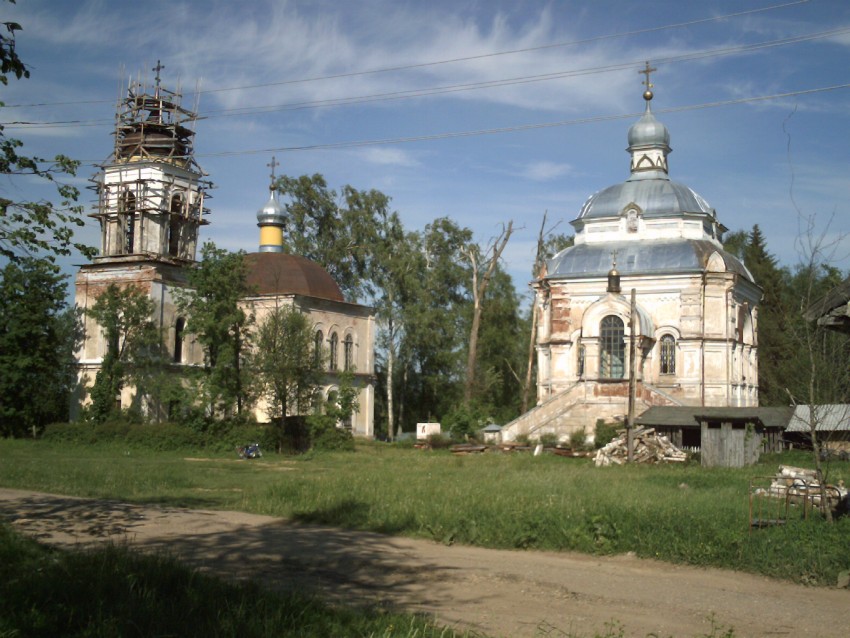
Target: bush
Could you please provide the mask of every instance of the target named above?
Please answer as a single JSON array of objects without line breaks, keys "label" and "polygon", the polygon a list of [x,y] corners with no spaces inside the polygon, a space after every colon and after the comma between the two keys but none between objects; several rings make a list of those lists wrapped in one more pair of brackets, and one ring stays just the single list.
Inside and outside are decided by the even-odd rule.
[{"label": "bush", "polygon": [[354,451],[354,440],[352,434],[349,430],[337,427],[336,419],[328,415],[311,415],[306,419],[311,449],[321,450]]},{"label": "bush", "polygon": [[586,446],[587,438],[584,428],[582,428],[571,433],[569,441],[572,448],[575,449],[582,449]]},{"label": "bush", "polygon": [[446,449],[450,447],[451,443],[449,439],[445,437],[441,434],[432,434],[427,437],[427,441],[428,445],[431,449]]},{"label": "bush", "polygon": [[223,421],[209,424],[204,432],[187,426],[168,423],[136,425],[125,422],[110,422],[98,424],[80,422],[51,424],[45,428],[41,439],[52,442],[90,445],[97,444],[118,444],[157,451],[172,451],[184,449],[200,449],[210,452],[229,452],[239,445],[243,445],[249,442],[258,442],[264,449],[275,449],[272,427],[257,425],[237,425],[231,422]]},{"label": "bush", "polygon": [[545,433],[540,435],[539,439],[539,443],[545,447],[555,447],[559,442],[557,434],[553,433]]},{"label": "bush", "polygon": [[602,448],[614,439],[617,435],[617,429],[619,429],[620,425],[616,423],[607,423],[602,419],[597,419],[595,429],[594,445],[596,449]]}]

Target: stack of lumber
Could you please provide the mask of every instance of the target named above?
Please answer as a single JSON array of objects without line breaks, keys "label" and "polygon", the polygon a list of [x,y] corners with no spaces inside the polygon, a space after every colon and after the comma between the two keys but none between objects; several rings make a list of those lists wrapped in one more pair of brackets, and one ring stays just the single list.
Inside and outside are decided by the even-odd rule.
[{"label": "stack of lumber", "polygon": [[[656,433],[654,428],[634,428],[633,433],[633,462],[638,463],[652,463],[683,462],[687,460],[688,454],[671,443],[667,437]],[[614,464],[618,465],[626,463],[628,459],[627,436],[626,430],[620,430],[617,437],[604,447],[597,451],[594,461],[597,467],[606,466]]]}]

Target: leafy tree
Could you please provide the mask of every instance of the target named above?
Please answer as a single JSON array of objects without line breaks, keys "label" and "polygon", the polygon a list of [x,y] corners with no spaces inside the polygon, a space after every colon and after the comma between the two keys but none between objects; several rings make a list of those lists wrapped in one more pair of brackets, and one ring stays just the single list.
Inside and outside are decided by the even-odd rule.
[{"label": "leafy tree", "polygon": [[494,273],[484,301],[486,321],[482,322],[476,371],[476,396],[488,420],[503,423],[515,418],[520,412],[523,383],[521,378],[525,363],[525,338],[530,328],[530,319],[521,317],[520,302],[511,277],[499,266]]},{"label": "leafy tree", "polygon": [[775,257],[768,251],[764,237],[758,225],[755,225],[749,234],[747,243],[743,248],[744,261],[757,283],[764,290],[758,313],[759,377],[759,400],[762,405],[788,405],[788,397],[785,389],[788,375],[793,373],[792,359],[794,352],[789,331],[789,322],[794,321],[789,305],[787,282],[789,275],[787,270],[779,268]]},{"label": "leafy tree", "polygon": [[51,263],[41,260],[27,258],[7,264],[0,273],[0,436],[21,436],[28,432],[35,433],[49,422],[67,419],[70,396],[75,380],[74,352],[80,336],[78,314],[65,305],[66,280]]},{"label": "leafy tree", "polygon": [[277,180],[277,189],[284,197],[288,221],[288,231],[284,239],[285,248],[290,252],[315,261],[324,267],[340,287],[347,299],[358,300],[364,293],[364,281],[367,266],[369,225],[380,211],[385,211],[390,199],[378,191],[359,191],[349,186],[344,186],[341,198],[335,191],[329,188],[323,176],[315,174],[296,178],[283,176]]},{"label": "leafy tree", "polygon": [[217,248],[212,242],[205,242],[201,250],[202,260],[187,272],[187,289],[175,293],[178,310],[188,316],[186,331],[194,335],[204,350],[204,371],[202,387],[211,416],[229,416],[234,410],[239,416],[252,404],[249,355],[253,314],[245,311],[240,302],[252,291],[247,283],[247,269],[242,252],[233,253]]},{"label": "leafy tree", "polygon": [[[0,126],[0,174],[13,178],[23,176],[28,179],[34,177],[42,181],[54,184],[62,201],[59,207],[48,201],[16,201],[4,196],[0,190],[0,255],[12,261],[35,255],[52,262],[58,255],[70,255],[74,248],[89,258],[95,254],[94,249],[73,240],[73,228],[84,226],[83,207],[75,204],[79,196],[79,190],[56,180],[62,175],[74,176],[80,163],[58,154],[53,160],[21,155],[22,141],[5,136],[4,127]],[[30,72],[18,56],[15,47],[15,34],[22,28],[18,23],[4,22],[5,33],[0,30],[0,83],[7,85],[10,74],[18,79],[29,78]]]},{"label": "leafy tree", "polygon": [[273,310],[258,328],[256,366],[260,388],[268,406],[268,410],[272,419],[279,420],[290,414],[306,414],[314,407],[317,391],[324,377],[324,357],[315,351],[312,326],[303,314],[291,306],[283,306]]},{"label": "leafy tree", "polygon": [[[106,339],[107,349],[91,392],[92,403],[89,416],[96,422],[103,422],[117,414],[116,400],[126,383],[134,378],[134,371],[146,368],[151,359],[157,357],[161,347],[160,335],[151,320],[154,309],[153,301],[143,290],[135,286],[122,286],[112,283],[102,292],[87,313],[102,327]],[[137,399],[141,400],[142,394],[137,392]]]}]

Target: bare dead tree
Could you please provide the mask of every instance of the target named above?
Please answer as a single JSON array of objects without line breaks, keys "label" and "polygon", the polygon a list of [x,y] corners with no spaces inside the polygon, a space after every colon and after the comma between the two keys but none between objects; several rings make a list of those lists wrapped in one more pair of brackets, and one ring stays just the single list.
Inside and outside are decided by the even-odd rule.
[{"label": "bare dead tree", "polygon": [[473,314],[470,332],[464,396],[466,404],[471,401],[474,387],[478,337],[482,313],[482,304],[486,291],[499,260],[513,232],[513,222],[509,220],[507,226],[503,225],[501,233],[489,243],[486,251],[482,254],[479,245],[473,243],[464,247],[461,252],[470,264],[472,273]]}]

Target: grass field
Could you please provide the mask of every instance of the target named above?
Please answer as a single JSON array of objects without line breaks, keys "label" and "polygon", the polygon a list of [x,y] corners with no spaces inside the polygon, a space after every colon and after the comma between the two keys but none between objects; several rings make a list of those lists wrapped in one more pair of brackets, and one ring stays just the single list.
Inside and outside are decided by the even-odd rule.
[{"label": "grass field", "polygon": [[[759,466],[743,469],[704,469],[697,465],[643,466],[595,468],[589,460],[545,456],[491,454],[462,457],[377,444],[360,444],[355,453],[328,453],[291,457],[268,455],[257,461],[239,461],[234,454],[204,455],[190,451],[155,452],[113,444],[76,445],[3,439],[0,444],[0,485],[74,495],[177,506],[240,510],[294,519],[486,547],[567,550],[601,554],[630,552],[667,561],[737,569],[813,585],[833,585],[841,572],[850,569],[850,520],[846,517],[829,526],[817,517],[780,527],[750,531],[748,527],[748,483],[752,475],[772,475],[780,463],[808,465],[808,457],[800,453],[764,458]],[[829,481],[850,480],[850,464],[833,462]]]}]

